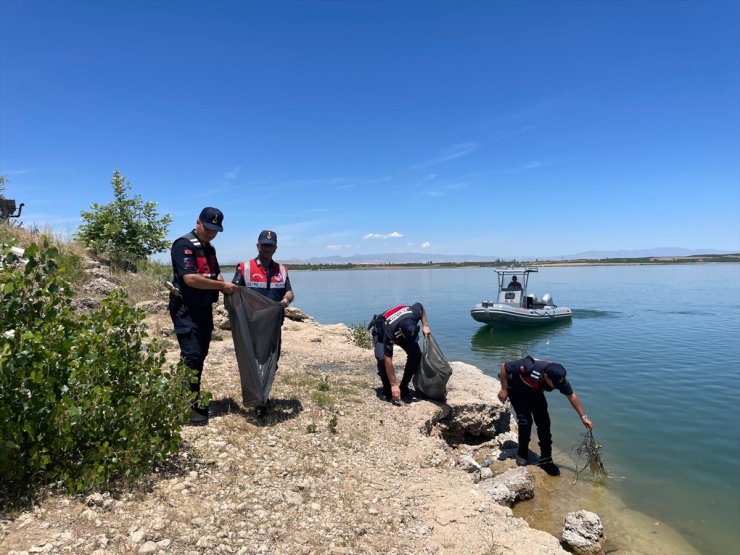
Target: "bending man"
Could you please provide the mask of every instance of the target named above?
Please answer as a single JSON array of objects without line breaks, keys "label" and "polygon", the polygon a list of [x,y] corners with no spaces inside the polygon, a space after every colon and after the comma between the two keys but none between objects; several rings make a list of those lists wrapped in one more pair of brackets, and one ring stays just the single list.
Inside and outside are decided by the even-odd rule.
[{"label": "bending man", "polygon": [[501,388],[498,394],[499,400],[503,403],[509,398],[516,413],[518,428],[518,452],[516,458],[517,465],[522,466],[527,464],[529,442],[531,435],[532,423],[536,424],[540,450],[540,457],[537,465],[550,475],[555,477],[561,472],[552,459],[552,440],[547,402],[544,393],[556,389],[566,396],[586,427],[590,430],[594,426],[586,415],[579,399],[566,378],[566,369],[561,365],[552,361],[536,360],[529,355],[522,359],[503,363],[500,372]]},{"label": "bending man", "polygon": [[[398,401],[402,399],[407,402],[411,400],[409,384],[421,361],[421,352],[418,342],[418,325],[421,320],[423,334],[428,337],[431,333],[423,306],[418,302],[410,306],[403,305],[392,308],[376,318],[373,327],[372,335],[375,347],[375,355],[377,362],[378,374],[382,382],[384,399],[388,401]],[[407,358],[402,380],[398,385],[393,362],[393,348],[396,344],[406,352]]]}]

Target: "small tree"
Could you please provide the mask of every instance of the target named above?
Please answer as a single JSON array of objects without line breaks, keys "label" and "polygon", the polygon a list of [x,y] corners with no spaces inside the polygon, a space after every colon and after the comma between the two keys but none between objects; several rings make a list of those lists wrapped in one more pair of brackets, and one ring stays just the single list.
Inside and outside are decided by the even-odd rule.
[{"label": "small tree", "polygon": [[129,269],[135,268],[136,261],[144,260],[151,255],[165,250],[169,247],[166,237],[169,225],[172,221],[171,215],[167,214],[160,218],[156,209],[157,202],[144,202],[140,195],[129,197],[130,184],[116,169],[111,182],[115,199],[111,203],[104,205],[93,203],[90,211],[82,211],[81,216],[84,222],[79,227],[75,237],[94,253],[107,257],[115,267]]},{"label": "small tree", "polygon": [[4,200],[4,192],[6,187],[7,177],[8,176],[0,175],[0,200]]}]

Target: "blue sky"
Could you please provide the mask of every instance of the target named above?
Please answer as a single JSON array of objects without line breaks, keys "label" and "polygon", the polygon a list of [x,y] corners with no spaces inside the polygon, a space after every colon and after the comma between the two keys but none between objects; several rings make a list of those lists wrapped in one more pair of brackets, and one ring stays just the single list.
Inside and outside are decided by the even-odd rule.
[{"label": "blue sky", "polygon": [[9,177],[6,195],[26,203],[23,220],[71,235],[90,203],[111,201],[110,177],[117,168],[141,195],[174,217],[170,238],[190,230],[202,206],[215,205],[225,212],[225,230],[215,241],[222,262],[252,257],[260,229],[275,229],[279,237],[278,259],[375,253],[417,252],[526,257],[663,246],[740,251],[740,3],[715,1],[603,2],[140,2],[0,1],[0,173]]}]

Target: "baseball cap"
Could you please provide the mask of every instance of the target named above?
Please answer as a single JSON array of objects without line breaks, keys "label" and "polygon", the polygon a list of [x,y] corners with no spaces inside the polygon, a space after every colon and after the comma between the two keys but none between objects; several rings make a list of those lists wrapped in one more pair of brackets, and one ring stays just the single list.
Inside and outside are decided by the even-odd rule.
[{"label": "baseball cap", "polygon": [[259,234],[258,241],[259,244],[268,244],[277,245],[277,234],[273,231],[268,230],[264,230]]},{"label": "baseball cap", "polygon": [[199,219],[205,228],[214,231],[222,232],[223,228],[222,224],[224,216],[222,212],[218,209],[213,207],[204,207],[200,214]]},{"label": "baseball cap", "polygon": [[407,339],[412,339],[417,336],[419,330],[418,328],[417,321],[409,318],[404,320],[399,324],[399,328],[403,336]]},{"label": "baseball cap", "polygon": [[551,363],[546,366],[544,370],[545,372],[555,384],[562,382],[566,376],[566,370],[561,364],[557,363]]},{"label": "baseball cap", "polygon": [[532,356],[528,355],[517,364],[517,368],[524,367],[527,372],[531,372],[535,367],[535,360]]},{"label": "baseball cap", "polygon": [[559,390],[563,394],[568,396],[573,394],[573,389],[566,377],[566,369],[561,365],[557,363],[549,363],[544,370],[545,374],[551,378],[554,388]]}]

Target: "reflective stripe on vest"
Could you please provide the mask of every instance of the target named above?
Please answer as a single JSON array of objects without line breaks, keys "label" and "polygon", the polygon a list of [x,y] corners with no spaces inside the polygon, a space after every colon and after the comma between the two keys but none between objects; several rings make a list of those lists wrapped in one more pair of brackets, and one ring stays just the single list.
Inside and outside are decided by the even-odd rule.
[{"label": "reflective stripe on vest", "polygon": [[[244,262],[240,263],[239,267],[247,287],[252,288],[266,289],[268,285],[267,282],[267,274],[263,266],[260,266],[255,259],[251,259],[249,265],[249,275],[245,271],[246,266]],[[285,283],[288,269],[276,262],[273,262],[273,268],[277,267],[277,272],[270,275],[270,289],[285,289]]]},{"label": "reflective stripe on vest", "polygon": [[181,237],[188,240],[193,245],[196,255],[196,273],[210,279],[217,279],[217,274],[212,271],[208,263],[202,244],[194,233],[191,232]]},{"label": "reflective stripe on vest", "polygon": [[534,389],[539,389],[542,387],[542,383],[544,379],[545,369],[552,361],[537,360],[535,363],[534,367],[529,374],[525,373],[520,374],[521,379],[525,384]]},{"label": "reflective stripe on vest", "polygon": [[405,316],[413,315],[413,311],[412,311],[410,306],[405,305],[401,305],[388,310],[384,313],[384,317],[388,325],[392,324],[399,319]]}]

